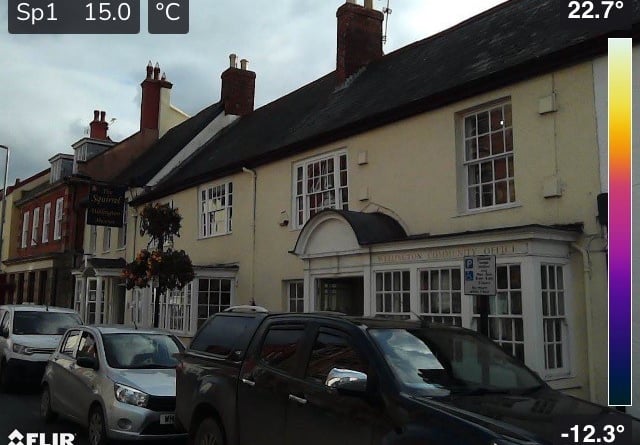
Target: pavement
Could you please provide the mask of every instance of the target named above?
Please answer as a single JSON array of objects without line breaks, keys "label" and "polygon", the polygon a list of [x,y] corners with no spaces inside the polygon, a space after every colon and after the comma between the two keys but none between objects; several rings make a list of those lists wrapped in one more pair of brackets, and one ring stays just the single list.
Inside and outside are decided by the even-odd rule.
[{"label": "pavement", "polygon": [[72,433],[76,436],[72,445],[89,445],[87,433],[79,426],[65,420],[58,419],[49,424],[45,423],[39,415],[40,393],[36,390],[20,390],[9,393],[0,393],[0,444],[9,443],[7,437],[16,429],[23,434],[28,433],[46,433],[47,443],[52,444],[50,433]]}]

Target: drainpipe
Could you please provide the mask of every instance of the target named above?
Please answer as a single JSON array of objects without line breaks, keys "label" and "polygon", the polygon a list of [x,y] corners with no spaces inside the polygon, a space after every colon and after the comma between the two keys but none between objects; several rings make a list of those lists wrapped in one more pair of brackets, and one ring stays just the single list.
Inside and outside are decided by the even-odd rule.
[{"label": "drainpipe", "polygon": [[[133,215],[133,234],[132,238],[133,242],[132,249],[132,256],[131,261],[135,260],[137,254],[136,249],[136,239],[138,235],[138,219],[137,208],[134,208],[135,212]],[[135,321],[135,314],[134,307],[133,302],[134,304],[133,294],[134,290],[132,288],[130,299],[131,319],[133,323],[135,328],[137,329],[137,325]],[[136,306],[135,310],[137,310],[137,305],[141,302],[136,302]],[[125,254],[126,257],[126,251]]]},{"label": "drainpipe", "polygon": [[245,167],[241,168],[244,173],[251,174],[253,183],[253,200],[252,223],[252,249],[251,272],[250,276],[251,284],[251,301],[255,301],[255,261],[256,253],[255,255],[256,245],[256,225],[257,185],[257,175],[256,171]]},{"label": "drainpipe", "polygon": [[576,243],[572,243],[571,246],[582,255],[583,263],[583,281],[586,310],[586,323],[587,327],[586,331],[588,353],[587,357],[588,363],[589,377],[588,381],[590,400],[595,403],[595,388],[593,383],[594,377],[594,363],[592,349],[592,337],[591,333],[592,329],[592,319],[591,296],[590,287],[591,269],[589,256],[589,252],[584,248]]}]

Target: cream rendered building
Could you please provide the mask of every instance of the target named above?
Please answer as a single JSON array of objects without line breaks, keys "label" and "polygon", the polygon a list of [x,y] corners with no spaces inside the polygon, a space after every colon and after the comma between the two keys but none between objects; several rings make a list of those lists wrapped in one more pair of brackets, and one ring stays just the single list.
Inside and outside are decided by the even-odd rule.
[{"label": "cream rendered building", "polygon": [[[74,307],[81,315],[86,323],[124,323],[127,318],[124,280],[120,277],[128,255],[127,247],[131,241],[135,242],[135,225],[129,222],[136,216],[129,213],[129,206],[125,205],[122,227],[105,227],[85,224],[82,238],[83,242],[83,263],[73,271],[74,283]],[[80,156],[83,140],[73,145],[78,172],[90,178],[93,184],[113,184],[127,188],[126,201],[130,200],[137,192],[137,187],[128,187],[136,164],[144,158],[172,128],[189,119],[186,114],[171,104],[170,95],[172,85],[161,72],[158,63],[153,67],[150,61],[146,69],[146,77],[141,84],[142,92],[140,130],[124,140],[116,144],[93,158],[85,159]]]},{"label": "cream rendered building", "polygon": [[[183,216],[181,235],[173,247],[186,250],[196,267],[196,279],[186,288],[160,298],[161,325],[188,339],[207,317],[231,305],[255,303],[273,310],[338,311],[353,315],[410,317],[414,313],[432,320],[478,329],[478,316],[474,297],[464,294],[464,256],[496,255],[497,295],[490,298],[490,335],[497,343],[523,361],[557,389],[606,404],[607,394],[607,291],[605,227],[598,220],[597,196],[602,192],[594,70],[599,56],[606,50],[606,33],[574,34],[560,23],[556,1],[510,1],[436,36],[384,56],[380,47],[382,14],[349,1],[338,10],[338,59],[336,71],[248,114],[211,139],[131,203],[136,210],[148,202],[170,202]],[[140,314],[150,313],[151,305],[136,292],[129,298]],[[535,19],[507,33],[499,25],[530,16],[533,7]],[[354,33],[368,35],[368,44],[352,39]]]}]

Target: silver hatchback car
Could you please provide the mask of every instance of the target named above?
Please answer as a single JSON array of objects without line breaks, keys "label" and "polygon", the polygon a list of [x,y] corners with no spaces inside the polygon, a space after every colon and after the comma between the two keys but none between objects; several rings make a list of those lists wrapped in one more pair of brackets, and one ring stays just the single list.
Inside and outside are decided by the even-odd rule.
[{"label": "silver hatchback car", "polygon": [[187,437],[184,433],[177,430],[174,424],[176,391],[175,386],[175,368],[178,362],[172,355],[185,349],[175,336],[163,331],[150,329],[137,329],[120,326],[83,326],[67,330],[57,350],[50,357],[42,382],[41,415],[47,421],[51,421],[59,414],[87,427],[91,445],[104,445],[109,439],[126,440],[154,440]]}]

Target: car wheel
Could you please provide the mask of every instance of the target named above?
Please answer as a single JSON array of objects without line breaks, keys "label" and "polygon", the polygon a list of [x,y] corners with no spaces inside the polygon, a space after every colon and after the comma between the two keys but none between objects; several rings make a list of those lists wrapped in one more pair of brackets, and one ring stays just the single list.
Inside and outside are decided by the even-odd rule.
[{"label": "car wheel", "polygon": [[51,396],[49,387],[46,384],[42,390],[40,408],[40,412],[41,416],[46,423],[50,423],[57,417],[56,413],[52,410],[51,405]]},{"label": "car wheel", "polygon": [[102,409],[99,407],[95,407],[90,410],[88,427],[88,431],[89,441],[90,445],[104,445],[108,443],[108,440],[106,434],[106,427],[104,415]]},{"label": "car wheel", "polygon": [[224,439],[219,426],[217,422],[212,418],[205,418],[200,424],[198,428],[196,433],[194,445],[224,445]]},{"label": "car wheel", "polygon": [[6,362],[0,360],[0,392],[4,392],[6,393],[10,391],[11,387],[11,381],[8,369],[7,370]]}]

